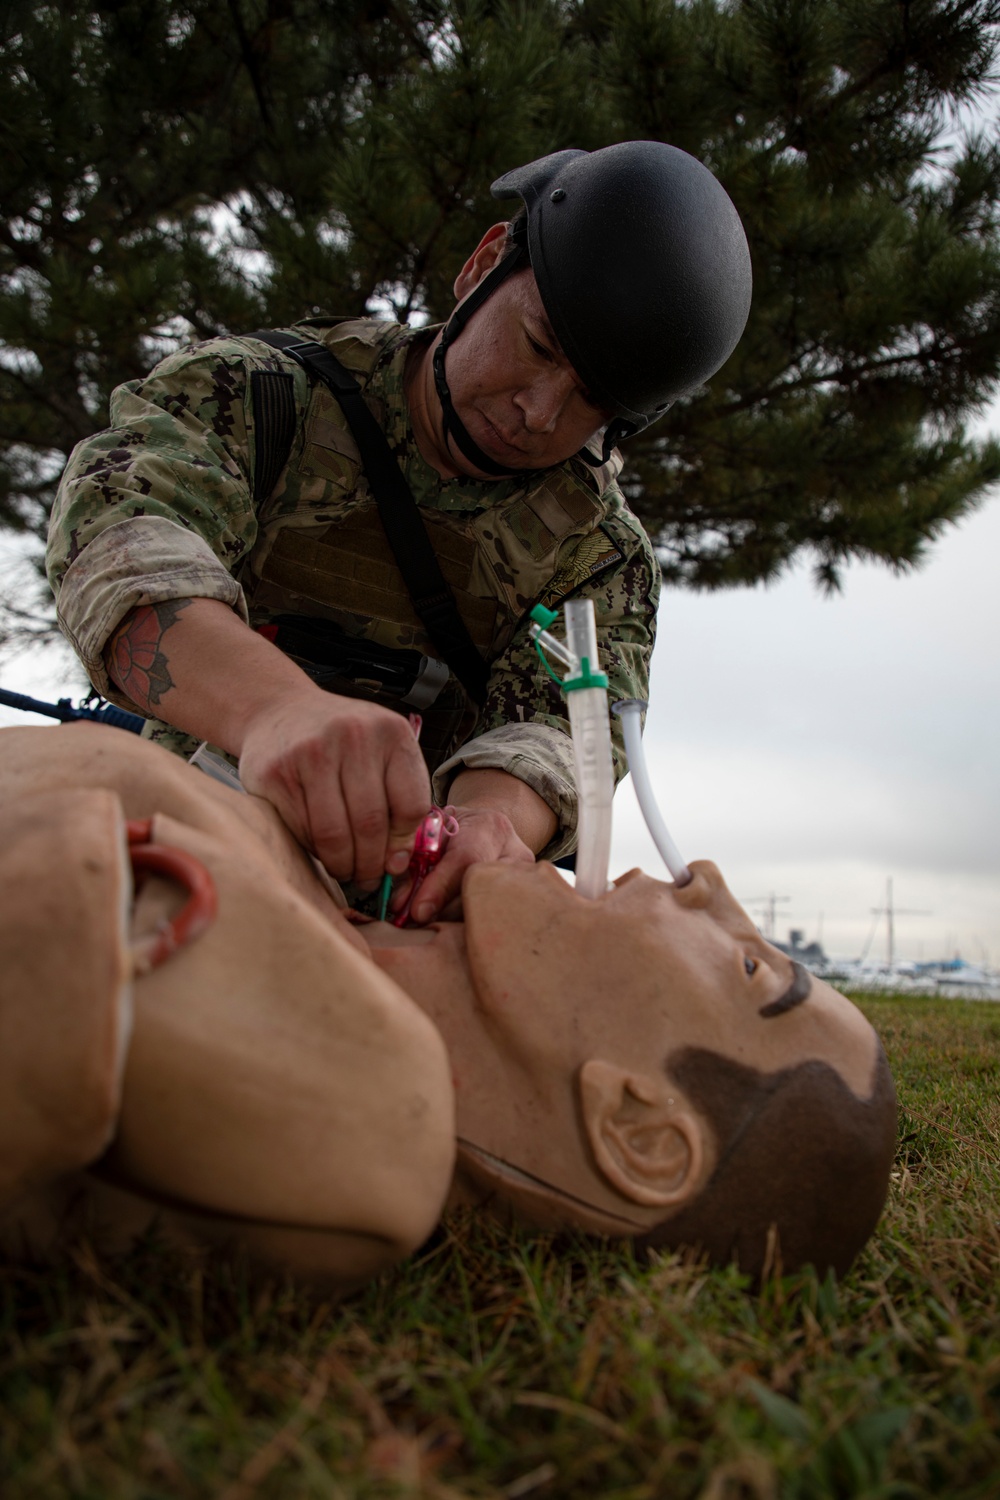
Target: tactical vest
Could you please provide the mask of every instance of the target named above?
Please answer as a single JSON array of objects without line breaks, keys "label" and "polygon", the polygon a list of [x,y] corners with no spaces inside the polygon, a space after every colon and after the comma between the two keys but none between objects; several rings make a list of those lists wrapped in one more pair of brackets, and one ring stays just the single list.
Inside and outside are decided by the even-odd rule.
[{"label": "tactical vest", "polygon": [[[336,401],[324,385],[316,384],[290,460],[300,475],[327,481],[339,518],[325,525],[315,517],[324,507],[314,502],[311,516],[289,518],[272,499],[282,486],[258,500],[259,537],[240,576],[254,627],[263,629],[325,689],[375,702],[404,713],[416,708],[424,718],[420,745],[432,771],[475,732],[480,713],[452,673],[439,661],[412,604],[383,529],[356,446]],[[500,504],[471,513],[420,508],[436,554],[476,648],[490,665],[503,654],[535,602],[555,602],[588,578],[621,560],[622,553],[598,524],[607,511],[600,495],[617,470],[613,464],[591,474],[583,463],[573,460],[557,469],[533,476]],[[310,336],[328,345],[364,388],[398,343],[398,329],[365,321],[309,329]],[[254,376],[255,423],[260,431],[270,392],[266,380],[288,381],[288,376]],[[566,548],[573,537],[586,538],[581,548]],[[268,472],[258,453],[255,473]],[[369,402],[380,419],[379,401]]]}]

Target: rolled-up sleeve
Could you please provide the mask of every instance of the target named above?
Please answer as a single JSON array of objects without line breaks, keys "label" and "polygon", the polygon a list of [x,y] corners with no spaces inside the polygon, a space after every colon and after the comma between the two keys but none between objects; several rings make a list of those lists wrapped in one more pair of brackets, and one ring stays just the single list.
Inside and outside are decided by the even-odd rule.
[{"label": "rolled-up sleeve", "polygon": [[[257,540],[257,524],[251,484],[254,456],[250,369],[288,367],[259,346],[224,337],[164,359],[146,379],[118,387],[111,400],[111,427],[77,444],[62,476],[49,528],[46,563],[60,624],[99,691],[124,706],[134,707],[109,682],[103,663],[103,651],[112,633],[131,608],[172,598],[204,597],[222,600],[247,619],[242,591],[232,575]],[[294,376],[300,411],[309,395],[305,375]]]},{"label": "rolled-up sleeve", "polygon": [[122,520],[100,531],[66,571],[58,597],[57,616],[61,628],[78,655],[94,687],[108,699],[134,711],[141,711],[119,690],[107,674],[103,655],[108,639],[132,608],[185,598],[200,597],[217,599],[235,609],[245,621],[249,621],[242,590],[201,537],[164,518],[153,516]]}]

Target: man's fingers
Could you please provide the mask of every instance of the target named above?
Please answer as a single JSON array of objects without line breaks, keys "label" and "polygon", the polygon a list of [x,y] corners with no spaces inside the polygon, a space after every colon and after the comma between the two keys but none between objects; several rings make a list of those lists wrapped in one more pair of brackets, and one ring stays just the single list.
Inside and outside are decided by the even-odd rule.
[{"label": "man's fingers", "polygon": [[[457,807],[455,812],[459,825],[458,831],[449,842],[441,862],[428,873],[413,899],[409,915],[418,925],[433,920],[451,903],[459,899],[465,872],[472,864],[485,861],[534,862],[534,854],[515,832],[507,816],[495,810]],[[399,911],[407,898],[405,891],[394,898],[393,909]]]},{"label": "man's fingers", "polygon": [[348,821],[353,855],[352,879],[363,882],[380,880],[394,855],[402,853],[402,867],[406,869],[415,830],[431,806],[430,780],[420,749],[407,722],[398,715],[384,711],[377,717],[368,717],[341,735],[338,747],[340,754],[340,783]]},{"label": "man's fingers", "polygon": [[405,718],[379,706],[323,694],[259,724],[247,738],[240,764],[246,767],[245,785],[271,800],[292,831],[313,850],[330,874],[339,880],[379,881],[388,865],[393,872],[407,864],[415,830],[431,806],[429,775],[416,741]]},{"label": "man's fingers", "polygon": [[353,878],[355,863],[354,843],[348,807],[345,801],[338,776],[334,773],[312,778],[304,793],[308,834],[306,842],[329,873],[340,882]]},{"label": "man's fingers", "polygon": [[451,844],[440,862],[425,878],[415,895],[410,913],[413,921],[420,924],[433,920],[444,906],[459,895],[465,871],[476,859],[475,853],[464,851]]},{"label": "man's fingers", "polygon": [[389,825],[384,854],[385,868],[396,876],[407,869],[415,831],[432,806],[429,774],[417,741],[408,724],[402,721],[405,738],[394,746],[385,771],[385,790],[388,803]]},{"label": "man's fingers", "polygon": [[352,878],[359,882],[378,881],[384,873],[390,821],[385,782],[381,767],[371,756],[353,755],[342,766],[340,780],[343,798],[350,826],[353,858]]}]

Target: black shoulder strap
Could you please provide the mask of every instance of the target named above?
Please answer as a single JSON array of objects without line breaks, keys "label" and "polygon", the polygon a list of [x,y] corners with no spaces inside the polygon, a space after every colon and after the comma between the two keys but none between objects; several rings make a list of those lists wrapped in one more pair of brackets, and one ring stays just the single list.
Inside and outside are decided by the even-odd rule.
[{"label": "black shoulder strap", "polygon": [[274,330],[256,331],[248,335],[288,354],[329,388],[340,406],[355,438],[385,533],[417,613],[434,645],[478,707],[485,702],[489,670],[470,636],[439,563],[414,498],[386,438],[362,396],[357,379],[319,342],[299,340],[293,335]]}]

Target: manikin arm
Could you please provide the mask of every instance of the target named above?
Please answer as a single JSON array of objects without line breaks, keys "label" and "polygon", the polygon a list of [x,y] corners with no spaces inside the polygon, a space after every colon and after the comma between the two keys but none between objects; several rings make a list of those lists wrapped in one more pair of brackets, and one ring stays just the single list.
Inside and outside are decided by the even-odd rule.
[{"label": "manikin arm", "polygon": [[[104,1152],[117,1122],[132,1010],[126,923],[131,884],[121,805],[111,790],[95,789],[18,797],[0,807],[0,1143],[0,1210],[66,1172],[86,1166]],[[54,731],[39,731],[44,745]]]}]

